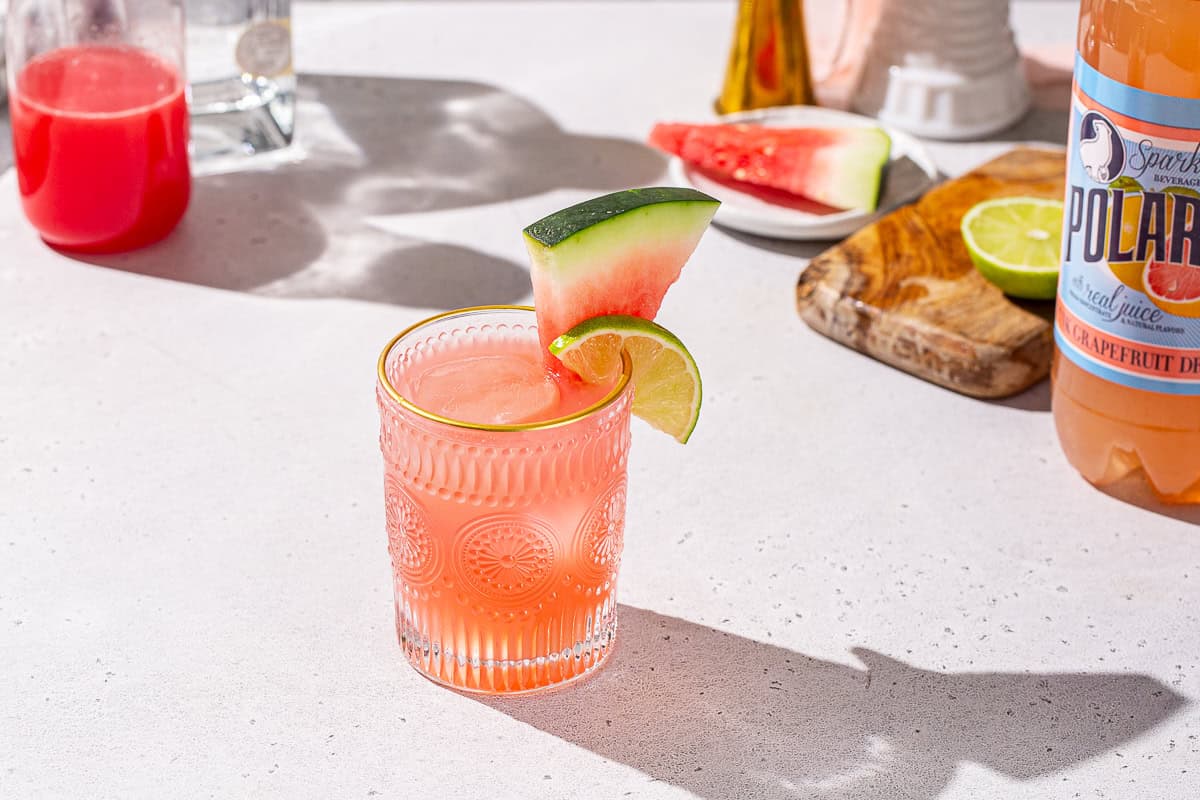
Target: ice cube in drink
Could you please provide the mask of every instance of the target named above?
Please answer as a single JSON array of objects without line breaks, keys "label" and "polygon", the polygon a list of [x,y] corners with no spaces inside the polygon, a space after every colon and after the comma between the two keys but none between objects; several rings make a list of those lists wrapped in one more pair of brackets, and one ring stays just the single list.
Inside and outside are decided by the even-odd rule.
[{"label": "ice cube in drink", "polygon": [[509,425],[542,421],[571,414],[599,400],[611,389],[611,385],[589,385],[568,374],[561,375],[548,371],[536,340],[530,337],[468,337],[445,346],[442,351],[425,356],[410,376],[410,399],[418,406],[441,416],[470,423],[490,425]]}]

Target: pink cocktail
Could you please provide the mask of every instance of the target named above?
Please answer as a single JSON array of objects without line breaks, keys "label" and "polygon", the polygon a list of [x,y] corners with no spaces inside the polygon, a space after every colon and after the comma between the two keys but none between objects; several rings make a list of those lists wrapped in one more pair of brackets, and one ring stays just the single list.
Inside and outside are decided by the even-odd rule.
[{"label": "pink cocktail", "polygon": [[191,182],[189,162],[189,121],[184,68],[184,0],[124,0],[120,3],[64,4],[55,0],[9,0],[6,48],[12,142],[18,187],[26,216],[46,241],[59,248],[85,252],[116,252],[144,246],[166,236],[180,221],[188,205]]},{"label": "pink cocktail", "polygon": [[623,536],[632,391],[628,356],[621,375],[610,384],[593,386],[546,372],[532,308],[487,307],[450,312],[425,321],[397,335],[380,356],[378,394],[385,473],[386,515],[394,577],[397,634],[408,659],[426,677],[457,688],[488,693],[515,693],[562,684],[584,675],[607,657],[616,630],[616,583]]},{"label": "pink cocktail", "polygon": [[167,236],[181,218],[189,202],[188,117],[183,76],[177,67],[154,53],[137,47],[88,45],[60,48],[33,58],[15,76],[10,111],[18,185],[26,215],[48,243],[65,248],[89,251],[116,251],[137,248]]}]

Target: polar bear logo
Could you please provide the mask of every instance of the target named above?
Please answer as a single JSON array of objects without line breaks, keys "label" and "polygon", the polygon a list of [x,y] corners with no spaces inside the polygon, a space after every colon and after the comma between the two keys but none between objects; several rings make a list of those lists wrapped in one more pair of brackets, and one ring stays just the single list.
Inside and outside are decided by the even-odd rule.
[{"label": "polar bear logo", "polygon": [[1089,112],[1083,117],[1080,127],[1080,140],[1078,152],[1086,174],[1093,181],[1107,183],[1120,175],[1125,162],[1124,144],[1113,125],[1102,115],[1096,112]]}]

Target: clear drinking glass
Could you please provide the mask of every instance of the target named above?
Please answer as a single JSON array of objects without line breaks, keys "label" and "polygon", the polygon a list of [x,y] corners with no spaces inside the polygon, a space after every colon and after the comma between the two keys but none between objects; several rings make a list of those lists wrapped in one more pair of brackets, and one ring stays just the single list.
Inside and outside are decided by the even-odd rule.
[{"label": "clear drinking glass", "polygon": [[198,161],[214,158],[240,157],[287,147],[294,137],[295,79],[292,57],[290,0],[187,0],[187,64],[192,94],[194,154]]},{"label": "clear drinking glass", "polygon": [[18,185],[25,213],[47,242],[63,248],[91,251],[113,251],[135,248],[167,235],[182,217],[189,200],[188,117],[185,94],[183,10],[179,0],[90,0],[82,4],[66,4],[52,0],[10,0],[6,34],[10,117]]},{"label": "clear drinking glass", "polygon": [[504,306],[466,309],[436,316],[404,331],[389,343],[379,358],[377,395],[381,418],[380,442],[385,464],[385,510],[393,568],[397,633],[406,657],[425,677],[459,689],[489,693],[517,693],[564,684],[601,665],[611,647],[617,624],[616,585],[623,538],[632,390],[628,357],[621,375],[596,403],[568,415],[525,424],[483,425],[451,420],[412,403],[414,381],[431,366],[511,343],[537,344],[537,328],[532,308]]}]

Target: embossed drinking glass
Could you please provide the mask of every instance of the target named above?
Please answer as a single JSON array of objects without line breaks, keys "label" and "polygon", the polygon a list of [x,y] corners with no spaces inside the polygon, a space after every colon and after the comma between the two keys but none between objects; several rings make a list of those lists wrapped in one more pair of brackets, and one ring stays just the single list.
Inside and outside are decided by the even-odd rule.
[{"label": "embossed drinking glass", "polygon": [[475,349],[537,342],[536,316],[529,307],[498,306],[459,310],[433,317],[402,332],[387,345],[379,359],[377,395],[381,418],[380,444],[385,464],[385,512],[393,570],[397,632],[402,649],[413,666],[430,679],[462,690],[509,694],[562,685],[597,669],[610,651],[617,625],[616,585],[623,538],[632,390],[628,357],[621,375],[598,400],[576,412],[542,421],[509,425],[488,425],[452,420],[413,403],[415,379],[432,365],[471,354]]}]

